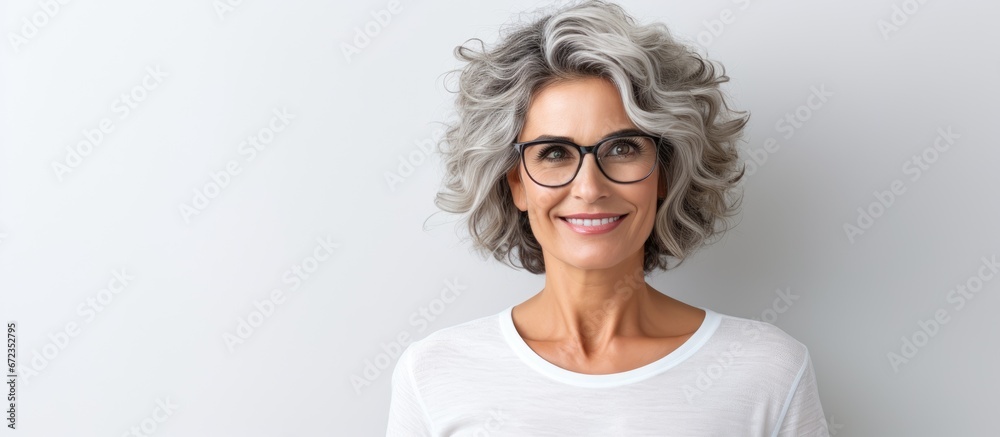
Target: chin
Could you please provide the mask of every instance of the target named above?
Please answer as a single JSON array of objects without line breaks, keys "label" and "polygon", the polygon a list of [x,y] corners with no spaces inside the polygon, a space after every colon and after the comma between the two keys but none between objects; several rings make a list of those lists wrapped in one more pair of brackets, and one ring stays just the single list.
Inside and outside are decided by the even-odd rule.
[{"label": "chin", "polygon": [[616,254],[609,250],[593,247],[586,249],[571,250],[569,255],[561,259],[564,263],[582,270],[600,270],[613,268],[625,260],[625,256],[621,254]]}]

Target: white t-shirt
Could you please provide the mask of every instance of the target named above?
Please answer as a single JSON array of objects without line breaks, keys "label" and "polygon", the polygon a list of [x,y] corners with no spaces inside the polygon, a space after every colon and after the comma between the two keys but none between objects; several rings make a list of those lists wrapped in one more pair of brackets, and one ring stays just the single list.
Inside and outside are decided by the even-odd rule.
[{"label": "white t-shirt", "polygon": [[582,374],[558,367],[535,353],[515,330],[511,315],[512,306],[495,315],[483,317],[437,331],[408,345],[393,369],[387,436],[829,436],[812,365],[806,346],[776,327],[767,323],[721,314],[705,308],[706,316],[700,327],[684,344],[661,359],[632,370],[610,374]]}]

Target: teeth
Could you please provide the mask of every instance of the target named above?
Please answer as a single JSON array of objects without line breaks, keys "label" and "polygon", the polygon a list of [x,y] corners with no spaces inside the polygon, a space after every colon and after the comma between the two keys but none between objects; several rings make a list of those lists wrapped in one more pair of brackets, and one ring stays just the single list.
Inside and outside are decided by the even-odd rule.
[{"label": "teeth", "polygon": [[617,221],[620,217],[615,217],[599,219],[588,219],[566,218],[570,223],[579,226],[594,226],[605,225],[611,222]]}]

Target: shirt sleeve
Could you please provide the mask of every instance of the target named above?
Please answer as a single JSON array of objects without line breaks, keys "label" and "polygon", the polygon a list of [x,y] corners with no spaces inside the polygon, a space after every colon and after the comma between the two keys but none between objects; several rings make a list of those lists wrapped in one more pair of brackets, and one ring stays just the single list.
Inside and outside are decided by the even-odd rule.
[{"label": "shirt sleeve", "polygon": [[413,376],[411,360],[412,350],[412,342],[401,355],[394,368],[391,380],[391,396],[386,437],[403,436],[432,436],[432,426],[425,406],[421,398]]},{"label": "shirt sleeve", "polygon": [[828,425],[823,412],[814,371],[810,356],[807,349],[804,361],[797,377],[789,392],[784,410],[783,419],[774,434],[775,436],[788,437],[808,436],[813,437],[830,437]]}]

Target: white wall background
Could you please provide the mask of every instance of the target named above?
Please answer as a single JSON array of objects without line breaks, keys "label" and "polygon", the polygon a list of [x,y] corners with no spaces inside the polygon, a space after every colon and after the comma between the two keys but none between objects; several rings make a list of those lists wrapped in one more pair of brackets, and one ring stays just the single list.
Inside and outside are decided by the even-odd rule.
[{"label": "white wall background", "polygon": [[[417,142],[430,140],[451,111],[443,73],[458,66],[451,50],[472,36],[494,41],[501,23],[544,2],[399,2],[400,11],[348,62],[341,50],[388,2],[247,1],[220,14],[214,1],[117,1],[60,3],[19,0],[0,5],[0,24],[6,43],[0,50],[0,322],[17,321],[20,368],[17,433],[4,428],[0,436],[121,435],[143,425],[157,435],[383,435],[388,411],[392,342],[402,334],[419,339],[438,329],[497,312],[538,292],[542,278],[473,256],[446,215],[432,217],[433,229],[423,230],[441,174],[437,155],[425,156]],[[700,2],[621,1],[641,21],[659,20],[724,64],[737,107],[752,111],[745,156],[762,162],[745,184],[744,210],[737,228],[677,269],[649,279],[653,286],[680,300],[742,317],[765,317],[810,347],[824,407],[835,436],[996,435],[995,407],[1000,280],[979,279],[982,259],[1000,256],[996,127],[999,110],[997,5],[989,2],[717,0]],[[240,169],[196,214],[180,212],[227,164]],[[857,224],[860,207],[878,215],[861,234],[848,237],[843,225]],[[264,318],[253,312],[274,290],[287,296]],[[460,298],[443,306],[438,296],[449,280],[463,287]],[[97,144],[79,163],[66,155],[89,135]],[[253,134],[270,141],[252,158],[240,144]],[[402,161],[412,162],[413,172],[391,187],[384,175],[398,171]],[[268,131],[275,110],[294,115],[278,133]],[[933,149],[940,129],[958,135],[944,152]],[[833,93],[822,104],[803,110],[814,88]],[[892,205],[880,209],[874,192],[889,191],[898,179]],[[105,290],[118,272],[132,278],[116,294]],[[789,307],[773,306],[779,289],[798,296]],[[776,123],[788,114],[798,117],[794,131]],[[980,290],[960,299],[955,287],[966,284]],[[125,113],[123,93],[140,99]],[[363,373],[368,363],[385,367],[378,375]],[[949,320],[935,328],[926,322],[936,314]],[[914,180],[919,155],[930,162]],[[237,332],[248,316],[257,327]],[[883,35],[879,21],[899,26]],[[909,360],[891,365],[890,352]],[[351,377],[367,378],[358,390]]]}]

